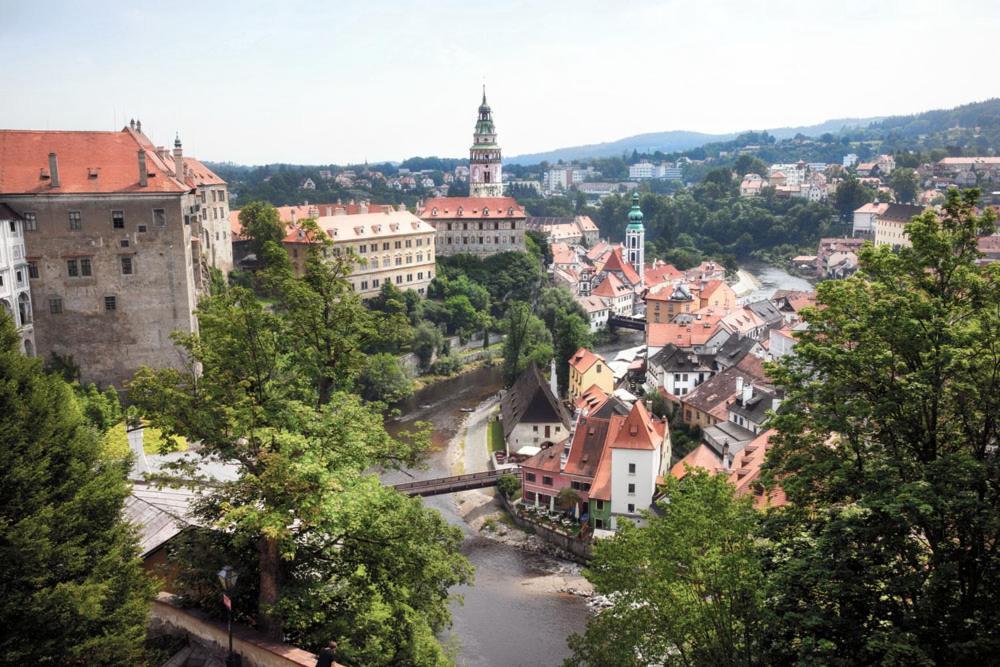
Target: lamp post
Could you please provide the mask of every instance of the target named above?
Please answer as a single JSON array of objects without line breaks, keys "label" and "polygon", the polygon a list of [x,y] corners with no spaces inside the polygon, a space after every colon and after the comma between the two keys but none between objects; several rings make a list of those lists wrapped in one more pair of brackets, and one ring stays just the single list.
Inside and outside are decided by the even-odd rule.
[{"label": "lamp post", "polygon": [[226,661],[227,667],[238,667],[241,663],[241,657],[233,653],[232,618],[232,601],[230,595],[235,588],[238,576],[237,572],[231,567],[226,565],[217,573],[223,592],[223,602],[227,609],[228,649],[228,655]]}]

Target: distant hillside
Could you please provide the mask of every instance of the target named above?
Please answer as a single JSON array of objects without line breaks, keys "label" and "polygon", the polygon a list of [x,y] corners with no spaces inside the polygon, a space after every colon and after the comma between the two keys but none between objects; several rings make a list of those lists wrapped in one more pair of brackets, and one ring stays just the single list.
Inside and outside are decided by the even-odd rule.
[{"label": "distant hillside", "polygon": [[[733,140],[739,133],[719,134],[712,134],[684,131],[668,131],[664,132],[641,134],[610,142],[563,148],[545,152],[520,155],[505,159],[509,164],[535,164],[545,161],[552,163],[562,160],[566,162],[591,158],[616,157],[636,151],[640,153],[669,153],[686,151],[711,143]],[[855,118],[829,120],[816,125],[768,129],[765,131],[778,139],[791,138],[800,133],[807,136],[817,136],[827,132],[836,133],[845,128],[864,126],[884,119],[880,117],[863,119]]]}]

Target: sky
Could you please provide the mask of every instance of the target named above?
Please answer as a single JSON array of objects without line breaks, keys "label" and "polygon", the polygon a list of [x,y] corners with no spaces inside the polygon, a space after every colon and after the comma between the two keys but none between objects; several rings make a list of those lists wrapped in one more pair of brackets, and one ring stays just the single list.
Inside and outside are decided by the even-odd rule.
[{"label": "sky", "polygon": [[505,156],[618,139],[645,132],[684,130],[717,133],[816,123],[832,118],[894,115],[955,106],[1000,95],[996,73],[1000,4],[994,0],[681,1],[535,1],[337,2],[84,2],[0,0],[0,39],[4,55],[0,78],[5,100],[0,106],[0,128],[114,130],[137,117],[154,143],[170,145],[178,132],[188,154],[207,160],[243,163],[336,164],[398,160],[417,155],[467,157],[483,82],[492,108]]}]

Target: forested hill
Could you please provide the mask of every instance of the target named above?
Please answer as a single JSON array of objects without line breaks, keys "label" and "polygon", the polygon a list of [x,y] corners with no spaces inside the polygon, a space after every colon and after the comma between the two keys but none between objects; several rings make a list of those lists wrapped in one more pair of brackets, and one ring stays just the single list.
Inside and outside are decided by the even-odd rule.
[{"label": "forested hill", "polygon": [[[686,151],[712,143],[729,141],[738,137],[737,133],[717,134],[683,131],[670,131],[637,135],[615,141],[557,149],[551,151],[514,156],[506,161],[512,164],[536,164],[544,161],[551,162],[581,160],[589,158],[614,157],[634,152],[650,154],[659,152],[666,154]],[[836,133],[846,128],[861,127],[882,119],[876,118],[847,118],[829,120],[822,123],[806,126],[773,128],[764,131],[777,139],[791,138],[797,135],[816,136],[825,133]]]},{"label": "forested hill", "polygon": [[695,158],[701,157],[702,152],[710,154],[714,148],[746,144],[740,139],[749,135],[773,137],[777,141],[806,137],[845,138],[882,143],[882,152],[900,150],[959,149],[953,153],[994,151],[1000,148],[1000,99],[990,99],[949,109],[933,110],[911,115],[861,119],[857,118],[836,119],[809,126],[775,128],[753,133],[712,134],[678,131],[637,135],[612,142],[564,148],[546,152],[516,156],[507,160],[512,164],[535,164],[545,161],[551,162],[616,157],[635,152],[646,155],[696,152]]}]

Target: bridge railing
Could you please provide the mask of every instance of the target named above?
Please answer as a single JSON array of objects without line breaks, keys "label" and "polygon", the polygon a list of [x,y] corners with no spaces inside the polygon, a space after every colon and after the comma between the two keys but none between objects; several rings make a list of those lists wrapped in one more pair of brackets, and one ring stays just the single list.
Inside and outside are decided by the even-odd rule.
[{"label": "bridge railing", "polygon": [[489,480],[497,478],[502,474],[498,471],[487,471],[485,472],[473,473],[462,475],[400,483],[393,485],[396,489],[401,491],[414,490],[422,488],[445,486],[480,480]]}]

